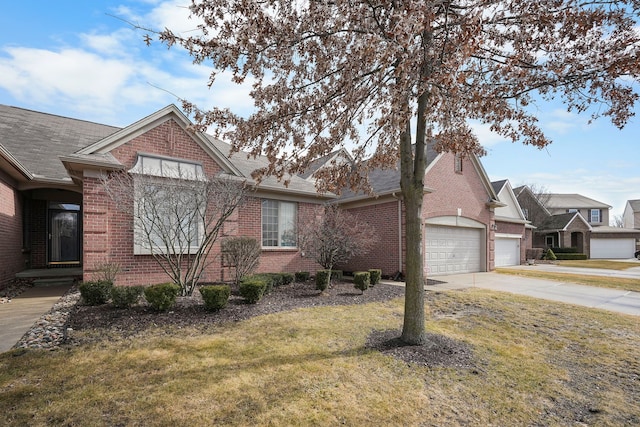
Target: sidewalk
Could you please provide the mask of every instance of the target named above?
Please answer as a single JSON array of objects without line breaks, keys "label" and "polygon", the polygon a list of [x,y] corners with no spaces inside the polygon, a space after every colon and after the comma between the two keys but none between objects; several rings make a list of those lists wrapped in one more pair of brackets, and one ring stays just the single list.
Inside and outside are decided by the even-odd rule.
[{"label": "sidewalk", "polygon": [[620,290],[580,285],[568,282],[562,282],[488,272],[441,276],[435,278],[446,283],[426,287],[427,290],[447,290],[474,287],[518,294],[549,300],[595,308],[603,309],[620,313],[640,316],[640,293]]},{"label": "sidewalk", "polygon": [[33,287],[26,290],[8,303],[0,304],[0,352],[4,352],[10,350],[34,324],[38,320],[51,309],[54,304],[59,300],[70,287],[69,285],[62,285],[60,286]]}]

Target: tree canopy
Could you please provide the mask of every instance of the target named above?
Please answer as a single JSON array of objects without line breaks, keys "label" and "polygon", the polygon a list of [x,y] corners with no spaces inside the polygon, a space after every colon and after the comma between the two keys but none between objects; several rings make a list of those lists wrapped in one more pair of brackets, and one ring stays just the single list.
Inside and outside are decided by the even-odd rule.
[{"label": "tree canopy", "polygon": [[489,125],[492,131],[512,141],[542,147],[550,143],[538,123],[535,104],[560,97],[569,110],[607,117],[621,128],[631,116],[638,97],[635,87],[640,70],[638,21],[639,1],[542,0],[538,1],[444,0],[197,0],[191,4],[191,14],[201,20],[198,33],[184,36],[166,29],[159,38],[170,46],[178,43],[189,51],[196,63],[211,62],[215,68],[208,85],[214,85],[219,72],[232,73],[235,83],[251,85],[255,111],[245,118],[223,106],[205,112],[185,100],[182,108],[194,115],[199,126],[213,128],[239,149],[268,156],[270,166],[259,172],[283,177],[302,171],[314,159],[351,142],[356,162],[322,170],[318,182],[319,190],[336,190],[344,186],[367,187],[367,169],[400,165],[402,195],[405,206],[407,291],[403,340],[415,343],[424,341],[422,227],[420,220],[426,163],[425,140],[436,140],[439,150],[480,153],[484,152],[470,125],[471,120]]}]

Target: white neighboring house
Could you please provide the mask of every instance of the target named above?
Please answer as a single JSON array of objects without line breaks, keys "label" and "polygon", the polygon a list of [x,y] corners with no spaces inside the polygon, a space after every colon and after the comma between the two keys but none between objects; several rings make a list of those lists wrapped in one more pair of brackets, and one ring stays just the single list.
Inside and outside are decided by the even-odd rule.
[{"label": "white neighboring house", "polygon": [[515,195],[509,180],[496,181],[491,183],[494,190],[498,197],[499,202],[504,206],[495,207],[495,266],[499,267],[515,265],[520,265],[526,259],[526,249],[532,248],[532,231],[535,227],[527,220]]}]

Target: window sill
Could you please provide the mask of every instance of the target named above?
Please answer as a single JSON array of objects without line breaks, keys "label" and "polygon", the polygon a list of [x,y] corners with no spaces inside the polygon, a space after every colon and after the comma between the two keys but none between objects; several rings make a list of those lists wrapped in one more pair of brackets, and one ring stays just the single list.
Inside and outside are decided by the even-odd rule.
[{"label": "window sill", "polygon": [[263,247],[260,249],[264,252],[297,252],[299,249],[296,247]]}]

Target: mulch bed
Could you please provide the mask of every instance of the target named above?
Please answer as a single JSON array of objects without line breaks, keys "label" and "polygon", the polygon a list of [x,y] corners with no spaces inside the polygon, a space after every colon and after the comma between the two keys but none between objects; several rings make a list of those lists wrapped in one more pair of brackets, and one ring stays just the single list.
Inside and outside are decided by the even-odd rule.
[{"label": "mulch bed", "polygon": [[[67,344],[76,345],[115,336],[123,338],[136,336],[151,327],[163,327],[169,333],[177,328],[190,327],[206,329],[219,324],[244,320],[252,317],[300,308],[339,305],[351,305],[385,301],[404,296],[404,287],[391,284],[378,284],[362,293],[349,282],[334,283],[321,295],[312,280],[304,283],[294,283],[276,288],[256,304],[247,304],[236,292],[232,292],[228,305],[220,311],[214,312],[206,311],[200,293],[196,290],[191,297],[179,297],[177,303],[170,311],[160,313],[153,311],[145,302],[128,309],[117,309],[109,304],[100,306],[89,306],[79,303],[71,311],[67,326],[74,331]],[[444,366],[462,368],[473,368],[473,351],[467,344],[434,334],[428,334],[426,344],[421,346],[405,345],[400,339],[400,330],[373,331],[367,342],[367,348],[375,349],[405,362],[425,366]],[[76,334],[75,331],[94,332],[87,334]]]}]

